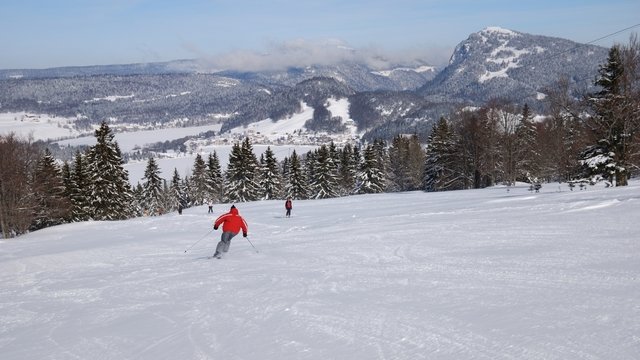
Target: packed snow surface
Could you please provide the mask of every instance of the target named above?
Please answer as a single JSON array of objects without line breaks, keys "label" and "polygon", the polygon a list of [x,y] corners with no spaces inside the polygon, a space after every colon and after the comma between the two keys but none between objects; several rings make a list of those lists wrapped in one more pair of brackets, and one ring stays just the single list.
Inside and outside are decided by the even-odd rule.
[{"label": "packed snow surface", "polygon": [[626,187],[606,188],[600,185],[570,192],[566,184],[545,185],[538,194],[529,192],[526,186],[436,193],[415,192],[356,196],[324,200],[295,201],[291,219],[285,217],[284,201],[268,201],[236,204],[249,224],[249,240],[236,236],[225,259],[209,260],[221,231],[211,232],[213,219],[228,209],[230,205],[214,204],[215,214],[207,214],[207,207],[188,208],[183,213],[113,222],[87,222],[58,226],[0,242],[0,359],[21,359],[267,359],[636,359],[640,358],[640,181]]}]

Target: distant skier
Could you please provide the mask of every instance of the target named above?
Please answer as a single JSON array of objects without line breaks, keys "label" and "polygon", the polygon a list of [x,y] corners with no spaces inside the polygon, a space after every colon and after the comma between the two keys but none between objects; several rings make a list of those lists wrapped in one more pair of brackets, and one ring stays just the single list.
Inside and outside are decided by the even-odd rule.
[{"label": "distant skier", "polygon": [[217,245],[215,254],[213,256],[219,259],[224,253],[228,252],[231,239],[235,236],[242,230],[243,236],[247,238],[248,229],[246,221],[241,217],[235,205],[232,205],[229,212],[218,217],[214,223],[214,230],[217,230],[221,224],[223,232],[221,236],[221,239]]},{"label": "distant skier", "polygon": [[290,217],[292,208],[292,201],[290,197],[286,199],[285,205],[286,213],[286,217]]},{"label": "distant skier", "polygon": [[213,213],[213,205],[211,201],[209,201],[208,204],[208,213]]}]

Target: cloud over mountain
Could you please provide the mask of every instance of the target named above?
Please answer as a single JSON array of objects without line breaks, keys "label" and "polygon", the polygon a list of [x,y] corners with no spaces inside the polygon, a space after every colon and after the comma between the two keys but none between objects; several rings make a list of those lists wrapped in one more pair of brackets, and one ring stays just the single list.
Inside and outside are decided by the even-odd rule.
[{"label": "cloud over mountain", "polygon": [[[373,69],[387,69],[399,63],[406,64],[411,62],[426,61],[433,63],[441,63],[444,58],[442,49],[431,52],[427,50],[414,49],[392,52],[372,47],[355,49],[345,42],[338,39],[310,40],[304,38],[283,42],[271,42],[264,51],[238,50],[224,54],[210,55],[204,55],[202,51],[191,47],[191,51],[199,58],[201,65],[205,70],[212,71],[223,69],[239,71],[278,71],[293,67],[302,68],[312,66],[328,66],[343,63],[361,63]],[[437,59],[436,62],[432,62],[428,59]]]}]

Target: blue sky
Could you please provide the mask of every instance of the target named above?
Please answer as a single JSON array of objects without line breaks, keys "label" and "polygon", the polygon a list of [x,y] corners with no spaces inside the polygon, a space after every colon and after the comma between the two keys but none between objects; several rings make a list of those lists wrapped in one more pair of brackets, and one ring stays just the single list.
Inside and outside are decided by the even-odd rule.
[{"label": "blue sky", "polygon": [[[498,26],[526,33],[559,37],[585,43],[640,23],[640,0],[401,0],[335,0],[317,1],[293,0],[1,0],[0,5],[0,50],[0,69],[136,63],[198,58],[207,59],[223,66],[234,64],[250,68],[265,59],[265,54],[282,54],[270,59],[271,65],[286,63],[300,65],[312,61],[332,61],[338,56],[330,50],[337,44],[369,54],[383,55],[391,59],[420,58],[435,64],[446,62],[454,47],[473,33],[489,26]],[[626,43],[632,32],[640,33],[640,26],[595,43],[607,47],[615,42]]]}]

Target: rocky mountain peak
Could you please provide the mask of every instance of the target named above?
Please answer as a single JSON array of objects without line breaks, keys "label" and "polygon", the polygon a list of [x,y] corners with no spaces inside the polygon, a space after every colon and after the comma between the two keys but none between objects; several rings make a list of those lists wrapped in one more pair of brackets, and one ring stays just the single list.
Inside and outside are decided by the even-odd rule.
[{"label": "rocky mountain peak", "polygon": [[588,87],[598,66],[606,59],[607,49],[599,46],[580,44],[564,39],[529,34],[493,26],[471,34],[468,38],[457,45],[446,68],[441,71],[435,78],[420,89],[421,93],[434,100],[446,99],[465,102],[481,103],[496,97],[509,98],[518,93],[518,100],[525,94],[535,94],[557,81],[563,76],[568,76],[573,80],[575,89]]}]

